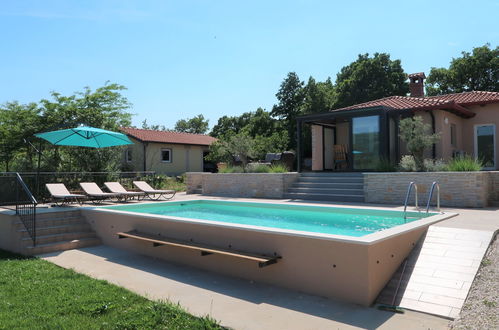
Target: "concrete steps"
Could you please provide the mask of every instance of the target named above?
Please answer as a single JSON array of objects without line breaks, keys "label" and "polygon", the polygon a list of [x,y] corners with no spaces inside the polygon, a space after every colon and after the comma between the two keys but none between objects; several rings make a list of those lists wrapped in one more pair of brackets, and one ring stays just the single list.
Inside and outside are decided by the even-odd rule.
[{"label": "concrete steps", "polygon": [[78,210],[70,210],[72,211],[50,212],[38,213],[36,223],[36,246],[33,246],[33,242],[28,232],[20,220],[16,224],[20,240],[21,240],[24,254],[33,255],[61,251],[78,248],[93,246],[101,244],[100,240]]},{"label": "concrete steps", "polygon": [[310,172],[306,173],[301,173],[299,178],[288,190],[284,197],[291,199],[311,200],[322,201],[351,202],[364,202],[364,196],[363,185],[364,181],[362,173],[342,173],[320,172]]}]

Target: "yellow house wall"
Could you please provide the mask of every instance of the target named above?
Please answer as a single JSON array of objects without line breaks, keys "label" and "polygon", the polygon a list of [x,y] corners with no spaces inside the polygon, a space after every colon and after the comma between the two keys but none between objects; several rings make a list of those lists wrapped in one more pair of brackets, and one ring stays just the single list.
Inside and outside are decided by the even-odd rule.
[{"label": "yellow house wall", "polygon": [[[203,152],[208,150],[208,147],[204,146],[176,144],[156,143],[148,142],[146,148],[146,171],[154,171],[159,174],[174,175],[179,175],[189,171],[194,172],[203,172]],[[144,170],[143,153],[143,143],[132,138],[134,144],[129,146],[132,151],[132,162],[127,163],[133,170],[140,171]],[[161,149],[171,149],[171,162],[161,162]],[[126,162],[124,153],[123,160]]]},{"label": "yellow house wall", "polygon": [[312,139],[312,170],[314,171],[323,170],[323,134],[322,127],[318,125],[311,125]]}]

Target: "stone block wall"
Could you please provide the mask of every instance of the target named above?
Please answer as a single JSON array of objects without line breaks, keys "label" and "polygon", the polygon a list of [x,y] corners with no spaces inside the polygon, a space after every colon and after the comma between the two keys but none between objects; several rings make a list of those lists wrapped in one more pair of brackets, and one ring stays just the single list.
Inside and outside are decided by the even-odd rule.
[{"label": "stone block wall", "polygon": [[489,184],[489,202],[499,202],[499,171],[490,171],[489,174],[490,183]]},{"label": "stone block wall", "polygon": [[[437,181],[440,186],[440,198],[441,206],[460,207],[484,207],[488,205],[490,192],[491,188],[489,172],[400,172],[396,173],[364,173],[364,187],[365,201],[369,203],[375,203],[403,205],[409,182],[413,181],[417,184],[419,205],[426,205],[429,192],[432,182]],[[414,193],[410,194],[409,205],[414,205]],[[436,202],[436,190],[432,202],[433,206]]]},{"label": "stone block wall", "polygon": [[282,198],[290,185],[299,177],[299,173],[294,172],[286,173],[195,173],[188,172],[187,175],[187,192],[191,193],[201,185],[203,194],[207,195],[236,197],[259,198]]}]

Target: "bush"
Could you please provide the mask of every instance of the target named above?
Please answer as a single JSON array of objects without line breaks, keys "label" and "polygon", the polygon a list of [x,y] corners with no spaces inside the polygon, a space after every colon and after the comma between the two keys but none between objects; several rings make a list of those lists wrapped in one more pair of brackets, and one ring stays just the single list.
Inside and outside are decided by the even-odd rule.
[{"label": "bush", "polygon": [[425,159],[424,162],[424,170],[428,172],[434,172],[447,171],[447,166],[444,161],[440,159],[436,160],[430,159]]},{"label": "bush", "polygon": [[375,171],[378,172],[394,172],[397,170],[396,166],[391,163],[389,159],[383,158],[378,161],[375,167]]},{"label": "bush", "polygon": [[265,164],[254,164],[254,165],[250,163],[247,167],[247,172],[252,173],[269,173],[270,171],[270,166],[269,166]]},{"label": "bush", "polygon": [[287,166],[283,164],[275,164],[270,166],[270,173],[284,173],[289,172],[289,170]]},{"label": "bush", "polygon": [[483,165],[482,161],[476,159],[470,156],[463,156],[452,159],[447,165],[447,170],[450,171],[479,171],[482,169]]},{"label": "bush", "polygon": [[399,164],[399,170],[405,172],[413,172],[417,170],[416,165],[416,163],[413,156],[409,155],[403,155]]},{"label": "bush", "polygon": [[220,169],[218,173],[243,173],[244,171],[243,167],[239,166],[227,166],[226,168]]}]

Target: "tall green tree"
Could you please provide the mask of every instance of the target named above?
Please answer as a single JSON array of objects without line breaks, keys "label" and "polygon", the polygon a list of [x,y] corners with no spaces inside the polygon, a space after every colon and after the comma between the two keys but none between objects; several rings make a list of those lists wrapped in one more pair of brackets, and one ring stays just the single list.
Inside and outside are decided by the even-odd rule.
[{"label": "tall green tree", "polygon": [[209,126],[209,120],[206,120],[202,114],[201,114],[189,119],[182,119],[177,121],[174,130],[178,132],[190,133],[199,134],[206,134],[208,130]]},{"label": "tall green tree", "polygon": [[301,114],[305,98],[304,84],[295,72],[290,72],[281,84],[279,89],[276,95],[278,103],[272,107],[271,115],[282,121],[282,125],[285,130],[287,130],[290,143],[289,148],[296,148],[296,117]]},{"label": "tall green tree", "polygon": [[492,49],[489,43],[484,46],[473,48],[472,53],[463,51],[461,57],[453,58],[450,64],[449,68],[432,68],[426,82],[426,91],[428,95],[438,95],[478,90],[483,91],[499,91],[499,45]]},{"label": "tall green tree", "polygon": [[13,169],[11,165],[15,164],[17,155],[24,151],[24,157],[21,158],[25,164],[30,164],[33,157],[33,152],[24,141],[31,138],[39,129],[39,119],[40,109],[36,103],[25,104],[21,104],[17,102],[8,102],[0,107],[0,159],[4,171],[9,171]]},{"label": "tall green tree", "polygon": [[341,69],[337,76],[335,84],[335,93],[334,108],[340,108],[389,96],[398,95],[405,95],[409,92],[407,80],[407,76],[402,68],[400,60],[391,60],[389,54],[385,53],[376,53],[371,57],[367,54],[359,55],[357,60],[346,66]]},{"label": "tall green tree", "polygon": [[329,77],[325,82],[317,82],[313,77],[309,77],[308,81],[304,88],[304,100],[301,112],[305,114],[324,112],[331,110],[334,104],[335,100],[335,96],[334,85]]}]

